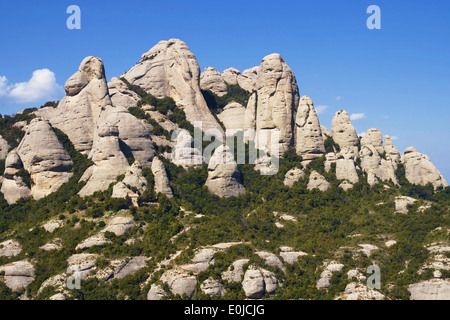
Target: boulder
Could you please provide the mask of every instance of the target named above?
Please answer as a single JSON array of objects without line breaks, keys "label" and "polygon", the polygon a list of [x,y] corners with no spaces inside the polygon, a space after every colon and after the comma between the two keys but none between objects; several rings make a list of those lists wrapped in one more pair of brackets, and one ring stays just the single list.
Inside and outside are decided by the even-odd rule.
[{"label": "boulder", "polygon": [[408,214],[408,206],[412,205],[418,200],[407,196],[399,196],[395,198],[395,212],[397,213]]},{"label": "boulder", "polygon": [[272,267],[277,267],[284,271],[286,270],[283,264],[279,258],[274,254],[269,252],[265,252],[264,251],[260,252],[256,252],[257,255],[264,260],[265,264]]},{"label": "boulder", "polygon": [[136,272],[141,269],[146,267],[146,257],[142,256],[138,256],[136,257],[128,258],[120,265],[114,270],[113,278],[116,279],[121,279],[125,277],[126,276],[134,274]]},{"label": "boulder", "polygon": [[216,251],[212,249],[205,248],[198,251],[194,257],[191,262],[191,264],[181,266],[181,268],[185,270],[190,271],[197,273],[199,273],[206,270],[209,266],[210,265],[214,263],[214,255]]},{"label": "boulder", "polygon": [[86,239],[81,243],[76,246],[76,250],[80,249],[82,250],[90,248],[95,246],[100,247],[104,246],[106,244],[111,242],[111,241],[105,238],[103,233],[99,233],[99,234],[94,235]]},{"label": "boulder", "polygon": [[330,187],[330,183],[320,174],[316,171],[312,171],[309,178],[309,182],[307,186],[308,191],[309,190],[316,189],[316,188],[320,190],[321,191],[326,191]]},{"label": "boulder", "polygon": [[396,170],[397,168],[397,164],[400,163],[401,157],[399,150],[393,144],[389,135],[385,135],[385,138],[384,149],[386,153],[386,158],[392,162],[395,168]]},{"label": "boulder", "polygon": [[220,296],[224,295],[226,291],[225,290],[223,286],[219,281],[214,279],[208,278],[202,283],[200,287],[202,291],[206,294],[210,296]]},{"label": "boulder", "polygon": [[278,281],[275,277],[273,273],[264,269],[258,268],[252,265],[245,272],[244,278],[242,282],[242,286],[245,292],[247,298],[252,299],[261,299],[266,291],[270,294],[274,293],[278,285]]},{"label": "boulder", "polygon": [[168,197],[172,199],[173,195],[167,175],[163,162],[157,157],[156,156],[153,160],[151,169],[154,176],[155,186],[154,186],[156,194],[160,192],[166,195]]},{"label": "boulder", "polygon": [[92,272],[96,269],[95,262],[99,255],[93,254],[83,253],[81,254],[75,254],[71,256],[67,259],[68,265],[68,270],[71,270],[73,276],[78,277],[82,280],[84,279]]},{"label": "boulder", "polygon": [[243,270],[243,266],[249,262],[251,260],[247,259],[240,259],[235,261],[234,261],[230,267],[226,271],[222,273],[222,279],[227,281],[230,282],[240,282],[242,281],[242,277],[244,274]]},{"label": "boulder", "polygon": [[410,300],[450,300],[450,280],[446,279],[431,279],[433,280],[423,281],[415,284],[411,284],[408,288],[408,290],[411,294]]},{"label": "boulder", "polygon": [[237,85],[238,83],[238,78],[241,74],[240,71],[234,68],[228,68],[222,72],[221,76],[226,83],[232,85]]},{"label": "boulder", "polygon": [[[298,107],[299,99],[299,91],[295,76],[280,54],[271,54],[263,58],[259,70],[257,81],[257,98],[258,100],[256,114],[256,132],[258,136],[261,135],[272,136],[278,129],[279,133],[279,138],[276,142],[279,148],[279,154],[283,154],[289,147],[293,146],[295,121],[294,116]],[[274,147],[261,141],[257,145],[258,148],[270,152]]]},{"label": "boulder", "polygon": [[191,297],[195,290],[197,284],[197,280],[195,276],[191,275],[185,271],[183,271],[176,269],[172,269],[167,271],[162,275],[160,279],[163,283],[167,283],[172,293],[181,295],[182,297],[184,293],[189,298]]},{"label": "boulder", "polygon": [[294,183],[301,179],[304,179],[305,175],[304,171],[296,167],[294,168],[289,170],[285,175],[284,181],[284,185],[288,187],[292,187]]},{"label": "boulder", "polygon": [[334,115],[332,122],[332,135],[333,139],[341,148],[348,147],[356,147],[359,143],[359,139],[355,129],[354,128],[348,114],[345,110],[340,110]]},{"label": "boulder", "polygon": [[230,148],[226,145],[221,145],[215,149],[213,156],[210,159],[208,166],[208,177],[205,184],[209,192],[220,197],[225,197],[238,196],[245,193],[245,189],[241,183],[239,170],[236,162]]},{"label": "boulder", "polygon": [[432,163],[427,155],[422,154],[416,151],[413,147],[410,147],[405,150],[401,160],[405,168],[405,177],[410,183],[424,186],[431,183],[436,190],[447,187],[448,185],[445,179]]},{"label": "boulder", "polygon": [[5,257],[10,258],[16,256],[21,253],[22,249],[21,244],[16,241],[11,239],[0,243],[0,257]]},{"label": "boulder", "polygon": [[295,127],[296,131],[295,138],[295,142],[297,154],[301,155],[304,160],[312,160],[320,156],[325,153],[324,142],[318,117],[314,107],[313,102],[309,96],[302,96],[300,100],[295,120]]},{"label": "boulder", "polygon": [[101,231],[104,232],[113,232],[116,236],[120,236],[124,234],[135,225],[135,223],[132,217],[116,217],[114,218],[108,222],[107,226]]},{"label": "boulder", "polygon": [[307,255],[307,253],[299,251],[293,251],[293,249],[289,247],[280,247],[281,253],[280,251],[280,255],[285,262],[289,264],[293,264],[298,261],[299,258],[303,256]]},{"label": "boulder", "polygon": [[218,96],[222,96],[227,94],[227,86],[224,80],[219,72],[215,69],[211,67],[207,67],[204,71],[200,76],[200,88],[203,90],[209,90]]},{"label": "boulder", "polygon": [[27,286],[34,281],[35,274],[35,270],[32,264],[25,260],[17,261],[0,267],[0,272],[4,272],[5,278],[5,282],[6,286],[12,290],[13,292],[18,291]]},{"label": "boulder", "polygon": [[28,171],[32,180],[31,194],[36,200],[40,199],[57,190],[63,184],[67,182],[73,173],[69,172],[73,168],[73,163],[69,155],[60,142],[57,137],[48,121],[36,118],[31,121],[24,137],[17,148],[17,154],[21,159],[24,169]]},{"label": "boulder", "polygon": [[211,113],[204,99],[200,89],[200,69],[197,60],[188,47],[183,41],[176,39],[171,39],[167,41],[161,41],[147,52],[143,54],[140,62],[122,75],[129,83],[140,86],[144,90],[158,98],[168,97],[172,97],[178,106],[184,110],[188,121],[192,123],[196,121],[202,122],[202,129],[207,130],[213,128],[223,132],[220,126]]},{"label": "boulder", "polygon": [[3,194],[5,199],[9,204],[13,204],[17,202],[20,198],[27,198],[31,196],[31,191],[29,187],[23,180],[21,176],[16,175],[23,167],[22,161],[19,156],[15,150],[12,150],[8,155],[5,161],[5,166],[4,177],[2,183],[1,190],[0,190]]},{"label": "boulder", "polygon": [[330,285],[330,280],[333,274],[333,272],[340,272],[344,266],[343,264],[335,263],[336,262],[332,262],[328,264],[327,264],[324,271],[320,274],[320,279],[318,280],[316,285],[317,289],[328,289]]},{"label": "boulder", "polygon": [[161,300],[168,295],[166,293],[161,286],[156,284],[152,284],[149,291],[147,295],[147,300],[151,300],[156,301]]}]

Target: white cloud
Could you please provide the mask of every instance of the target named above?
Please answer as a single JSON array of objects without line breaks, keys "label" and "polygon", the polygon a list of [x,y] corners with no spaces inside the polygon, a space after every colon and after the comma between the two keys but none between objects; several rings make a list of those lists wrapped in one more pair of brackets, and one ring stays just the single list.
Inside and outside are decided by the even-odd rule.
[{"label": "white cloud", "polygon": [[390,136],[391,140],[399,140],[399,137],[395,136],[391,136],[391,138]]},{"label": "white cloud", "polygon": [[367,132],[362,132],[357,135],[360,137],[365,137],[366,133]]},{"label": "white cloud", "polygon": [[353,113],[355,114],[351,114],[350,119],[351,120],[353,121],[356,120],[362,119],[366,117],[364,113]]},{"label": "white cloud", "polygon": [[7,94],[7,83],[8,81],[6,77],[4,76],[0,76],[0,97]]},{"label": "white cloud", "polygon": [[60,98],[60,96],[64,95],[64,91],[62,87],[56,83],[56,81],[54,73],[48,69],[40,69],[34,71],[30,81],[17,83],[7,86],[7,78],[4,76],[0,76],[0,96],[8,96],[13,102],[22,103],[27,103],[42,100],[51,100],[56,98]]},{"label": "white cloud", "polygon": [[322,105],[320,105],[316,107],[315,108],[317,114],[321,114],[325,112],[328,107],[329,106]]},{"label": "white cloud", "polygon": [[340,101],[341,100],[341,96],[336,96],[335,100],[336,98],[336,101]]}]

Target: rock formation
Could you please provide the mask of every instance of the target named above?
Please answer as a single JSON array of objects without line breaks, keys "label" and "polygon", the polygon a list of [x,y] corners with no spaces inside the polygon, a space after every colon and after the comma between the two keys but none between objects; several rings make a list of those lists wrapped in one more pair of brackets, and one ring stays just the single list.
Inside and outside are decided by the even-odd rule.
[{"label": "rock formation", "polygon": [[290,170],[285,174],[284,185],[290,187],[296,182],[301,179],[302,179],[306,176],[305,175],[304,171],[296,167]]},{"label": "rock formation", "polygon": [[430,182],[436,190],[448,186],[447,182],[436,168],[430,161],[429,157],[416,151],[414,147],[409,147],[404,151],[404,155],[400,158],[405,168],[405,175],[407,180],[412,183],[424,186]]},{"label": "rock formation", "polygon": [[171,190],[168,177],[163,163],[158,157],[154,157],[151,169],[154,176],[155,186],[154,186],[156,194],[160,192],[166,195],[167,197],[172,198],[173,196],[172,190]]},{"label": "rock formation", "polygon": [[176,140],[176,144],[172,150],[171,159],[174,164],[183,166],[184,168],[193,167],[200,167],[203,161],[203,157],[200,151],[194,145],[194,141],[192,137],[188,131],[184,130],[179,130]]},{"label": "rock formation", "polygon": [[12,204],[16,202],[21,198],[26,198],[31,196],[31,192],[30,188],[23,180],[21,176],[17,175],[20,170],[24,170],[22,162],[19,156],[15,150],[10,152],[5,161],[5,166],[4,177],[1,188],[1,192],[3,193],[4,197],[8,204]]},{"label": "rock formation", "polygon": [[309,182],[307,186],[308,191],[309,190],[318,189],[321,191],[326,191],[330,187],[330,183],[320,174],[316,171],[312,171],[309,178]]},{"label": "rock formation", "polygon": [[32,181],[31,194],[35,199],[40,199],[55,191],[72,176],[71,170],[73,166],[72,160],[67,152],[59,141],[48,121],[37,119],[33,119],[29,125],[25,135],[17,149],[17,154],[20,158],[24,169],[29,172]]},{"label": "rock formation", "polygon": [[[279,130],[279,152],[281,156],[289,147],[293,145],[294,133],[294,115],[297,109],[299,100],[299,91],[296,79],[293,73],[284,60],[279,54],[272,54],[263,58],[260,66],[257,83],[258,85],[257,92],[258,104],[257,102],[256,127],[257,135],[264,134],[262,135],[272,136],[275,130]],[[271,146],[259,143],[257,147],[271,151]]]},{"label": "rock formation", "polygon": [[210,192],[221,197],[239,196],[245,192],[245,189],[240,181],[240,173],[230,148],[222,145],[216,148],[213,155],[210,160],[208,166],[208,177],[205,184]]},{"label": "rock formation", "polygon": [[231,102],[225,106],[221,113],[217,115],[219,119],[225,126],[227,135],[233,134],[238,131],[242,131],[246,128],[245,120],[246,108],[239,103],[235,102]]},{"label": "rock formation", "polygon": [[27,286],[34,281],[35,274],[35,270],[33,265],[29,262],[25,260],[17,261],[0,267],[0,272],[4,272],[5,278],[5,285],[13,291],[18,291]]},{"label": "rock formation", "polygon": [[0,135],[0,160],[2,160],[6,159],[8,152],[8,151],[10,147],[6,140]]},{"label": "rock formation", "polygon": [[300,100],[295,121],[296,128],[295,141],[297,154],[301,155],[304,160],[311,160],[316,158],[325,153],[324,142],[318,117],[313,105],[312,99],[307,96],[302,96]]},{"label": "rock formation", "polygon": [[218,96],[222,96],[227,94],[227,86],[224,80],[219,72],[215,69],[211,67],[207,67],[204,71],[200,76],[200,88],[203,90],[209,90],[214,93]]},{"label": "rock formation", "polygon": [[108,88],[110,96],[111,101],[113,106],[120,106],[126,108],[134,107],[138,104],[136,103],[142,98],[133,91],[128,89],[127,85],[117,77],[113,77],[108,84]]},{"label": "rock formation", "polygon": [[264,269],[255,267],[256,266],[251,265],[245,273],[244,278],[242,282],[242,286],[245,292],[247,298],[252,299],[261,299],[266,291],[270,294],[274,293],[278,286],[278,281],[272,272],[268,271]]},{"label": "rock formation", "polygon": [[197,60],[188,47],[183,41],[176,39],[171,39],[167,41],[161,41],[146,53],[142,54],[142,60],[128,71],[122,75],[131,84],[140,86],[144,90],[158,98],[171,97],[175,100],[176,104],[184,110],[188,121],[192,123],[196,121],[202,121],[202,130],[207,130],[213,128],[222,131],[220,126],[215,119],[209,110],[207,105],[200,90],[200,69]]},{"label": "rock formation", "polygon": [[111,104],[104,69],[103,62],[100,58],[89,56],[82,61],[78,70],[75,74],[68,79],[65,85],[66,96],[61,100],[56,108],[49,107],[37,110],[35,114],[49,120],[53,127],[57,128],[65,133],[80,152],[88,154],[92,147],[94,139],[94,133],[96,125],[96,120],[103,108]]},{"label": "rock formation", "polygon": [[127,160],[120,148],[119,139],[119,132],[115,120],[110,121],[107,119],[97,127],[95,140],[91,151],[89,157],[94,163],[94,164],[83,176],[81,180],[87,182],[83,189],[79,192],[80,196],[85,196],[90,195],[96,191],[106,190],[111,183],[115,182],[118,176],[125,173],[129,165]]},{"label": "rock formation", "polygon": [[351,122],[350,118],[345,110],[339,110],[335,115],[332,121],[332,135],[333,139],[341,148],[348,147],[356,147],[359,143],[359,139],[355,130]]}]

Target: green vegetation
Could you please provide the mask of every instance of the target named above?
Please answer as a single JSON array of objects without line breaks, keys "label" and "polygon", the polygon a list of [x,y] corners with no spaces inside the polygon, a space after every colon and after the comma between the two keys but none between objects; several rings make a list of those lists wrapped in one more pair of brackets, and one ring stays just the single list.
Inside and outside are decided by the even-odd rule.
[{"label": "green vegetation", "polygon": [[325,150],[326,153],[337,152],[341,151],[340,150],[340,146],[335,142],[331,136],[328,136],[325,140],[324,142]]},{"label": "green vegetation", "polygon": [[237,84],[235,85],[227,84],[227,94],[221,97],[217,96],[217,95],[209,90],[201,90],[202,93],[206,101],[209,108],[213,114],[217,114],[221,112],[226,105],[233,101],[239,103],[245,107],[247,106],[248,100],[250,97],[251,93],[243,89]]},{"label": "green vegetation", "polygon": [[16,123],[24,121],[28,123],[36,116],[31,113],[37,110],[37,108],[30,108],[22,111],[22,112],[12,116],[7,115],[3,116],[0,113],[0,135],[7,141],[9,146],[10,146],[9,151],[17,147],[19,143],[23,137],[25,133],[20,127],[14,126]]}]

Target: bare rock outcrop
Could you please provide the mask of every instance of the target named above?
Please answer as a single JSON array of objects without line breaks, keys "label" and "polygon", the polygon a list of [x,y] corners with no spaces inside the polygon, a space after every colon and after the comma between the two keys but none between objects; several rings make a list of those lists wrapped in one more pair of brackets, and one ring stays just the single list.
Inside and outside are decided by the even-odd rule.
[{"label": "bare rock outcrop", "polygon": [[0,160],[2,160],[6,159],[8,152],[8,151],[10,147],[6,140],[0,135]]},{"label": "bare rock outcrop", "polygon": [[200,89],[200,69],[197,61],[194,55],[183,41],[176,39],[171,39],[167,41],[161,41],[147,52],[142,55],[142,60],[128,71],[122,75],[126,80],[132,84],[140,86],[144,90],[158,98],[168,97],[172,97],[178,106],[184,110],[188,121],[192,123],[196,121],[201,121],[203,130],[214,128],[222,132],[222,129],[209,110]]},{"label": "bare rock outcrop", "polygon": [[284,185],[289,187],[293,186],[293,184],[299,180],[304,178],[305,176],[305,174],[303,170],[296,167],[294,168],[289,170],[285,175],[284,181]]},{"label": "bare rock outcrop", "polygon": [[1,243],[0,244],[0,257],[6,257],[8,258],[13,257],[21,253],[22,249],[21,245],[16,241],[14,240],[8,240]]},{"label": "bare rock outcrop", "polygon": [[195,290],[197,284],[197,280],[195,276],[190,274],[186,271],[176,269],[172,269],[167,271],[162,275],[160,279],[163,283],[167,283],[172,293],[182,296],[185,294],[188,298],[191,297]]},{"label": "bare rock outcrop", "polygon": [[185,169],[189,167],[201,167],[203,160],[202,152],[194,146],[194,141],[192,137],[189,132],[185,130],[180,130],[176,138],[176,143],[171,153],[171,159],[174,164],[183,166]]},{"label": "bare rock outcrop", "polygon": [[226,129],[226,134],[233,134],[238,131],[242,131],[246,128],[245,120],[246,108],[239,103],[235,102],[231,102],[225,106],[221,113],[217,115],[219,119],[224,125]]},{"label": "bare rock outcrop", "polygon": [[209,162],[208,167],[208,177],[205,184],[210,192],[221,197],[239,196],[245,192],[245,189],[241,183],[240,178],[240,172],[230,148],[223,145],[216,148],[214,153]]},{"label": "bare rock outcrop", "polygon": [[0,272],[4,272],[5,278],[5,285],[13,291],[18,291],[27,286],[34,281],[35,274],[35,270],[33,265],[29,261],[23,260],[21,261],[17,261],[0,267]]},{"label": "bare rock outcrop", "polygon": [[207,67],[204,71],[200,76],[200,88],[203,90],[209,90],[214,93],[218,96],[222,96],[227,94],[227,86],[224,80],[219,72],[215,69],[211,67]]},{"label": "bare rock outcrop", "polygon": [[313,102],[309,96],[302,96],[300,100],[295,120],[296,130],[295,141],[297,154],[301,155],[304,160],[311,160],[316,158],[325,153],[324,141],[323,138],[321,128],[317,114],[314,108]]},{"label": "bare rock outcrop", "polygon": [[374,128],[369,128],[366,132],[365,136],[361,138],[361,146],[370,145],[371,145],[376,149],[379,154],[383,154],[384,153],[383,140],[383,135],[378,129]]},{"label": "bare rock outcrop", "polygon": [[154,186],[156,194],[160,192],[166,195],[167,197],[172,198],[173,196],[169,181],[163,162],[157,157],[156,156],[153,160],[151,169],[154,176],[155,186]]},{"label": "bare rock outcrop", "polygon": [[316,171],[312,171],[309,178],[309,182],[307,186],[308,191],[309,190],[318,189],[321,191],[326,191],[330,187],[330,183],[320,174]]},{"label": "bare rock outcrop", "polygon": [[359,143],[359,139],[355,129],[354,128],[348,114],[345,110],[339,110],[335,115],[332,121],[332,135],[333,139],[341,148],[348,147],[356,147]]},{"label": "bare rock outcrop", "polygon": [[8,155],[5,161],[5,166],[4,177],[2,182],[1,191],[3,193],[4,197],[8,204],[12,204],[16,202],[21,198],[27,198],[31,196],[31,191],[29,186],[23,180],[21,176],[17,175],[22,168],[23,170],[23,165],[20,157],[14,149]]},{"label": "bare rock outcrop", "polygon": [[111,183],[115,182],[118,176],[125,173],[129,165],[129,164],[125,156],[120,149],[119,138],[119,131],[115,119],[111,120],[107,119],[98,125],[96,132],[96,138],[94,141],[93,147],[88,157],[94,162],[94,165],[83,175],[82,180],[87,180],[86,184],[79,193],[82,196],[90,195],[97,191],[106,190]]},{"label": "bare rock outcrop", "polygon": [[424,186],[429,183],[433,185],[435,189],[439,189],[448,186],[447,182],[441,174],[432,163],[427,155],[422,154],[416,151],[414,147],[409,147],[404,151],[404,155],[400,158],[405,168],[405,175],[407,180],[411,183]]},{"label": "bare rock outcrop", "polygon": [[[279,153],[283,154],[289,147],[293,145],[295,120],[294,116],[298,106],[299,100],[299,90],[295,76],[280,54],[271,54],[263,58],[259,70],[257,82],[257,95],[258,101],[256,119],[256,127],[257,135],[262,134],[271,136],[275,130],[279,130]],[[271,146],[258,144],[259,148],[270,152]]]},{"label": "bare rock outcrop", "polygon": [[127,85],[117,77],[113,77],[108,84],[108,88],[110,96],[111,101],[113,106],[120,106],[125,108],[136,107],[137,103],[141,98],[133,91],[129,90]]},{"label": "bare rock outcrop", "polygon": [[31,195],[36,199],[40,199],[57,190],[63,183],[67,182],[72,175],[69,171],[73,168],[73,163],[69,155],[62,145],[59,141],[49,122],[41,119],[33,119],[29,125],[25,135],[17,149],[17,154],[21,159],[24,169],[28,171],[32,180]]},{"label": "bare rock outcrop", "polygon": [[431,279],[433,280],[424,281],[414,284],[413,284],[408,287],[408,291],[410,291],[411,295],[410,300],[450,300],[450,281],[447,279]]},{"label": "bare rock outcrop", "polygon": [[66,96],[61,100],[56,108],[49,107],[37,110],[36,115],[50,121],[53,127],[60,129],[67,135],[74,145],[77,150],[83,153],[88,154],[92,148],[97,119],[102,109],[111,104],[104,69],[103,62],[100,58],[89,56],[82,61],[77,72],[67,80],[65,86]]},{"label": "bare rock outcrop", "polygon": [[266,291],[270,294],[274,293],[278,286],[278,281],[273,273],[264,269],[251,265],[245,273],[244,278],[242,282],[242,286],[245,292],[247,298],[252,299],[261,299]]}]

